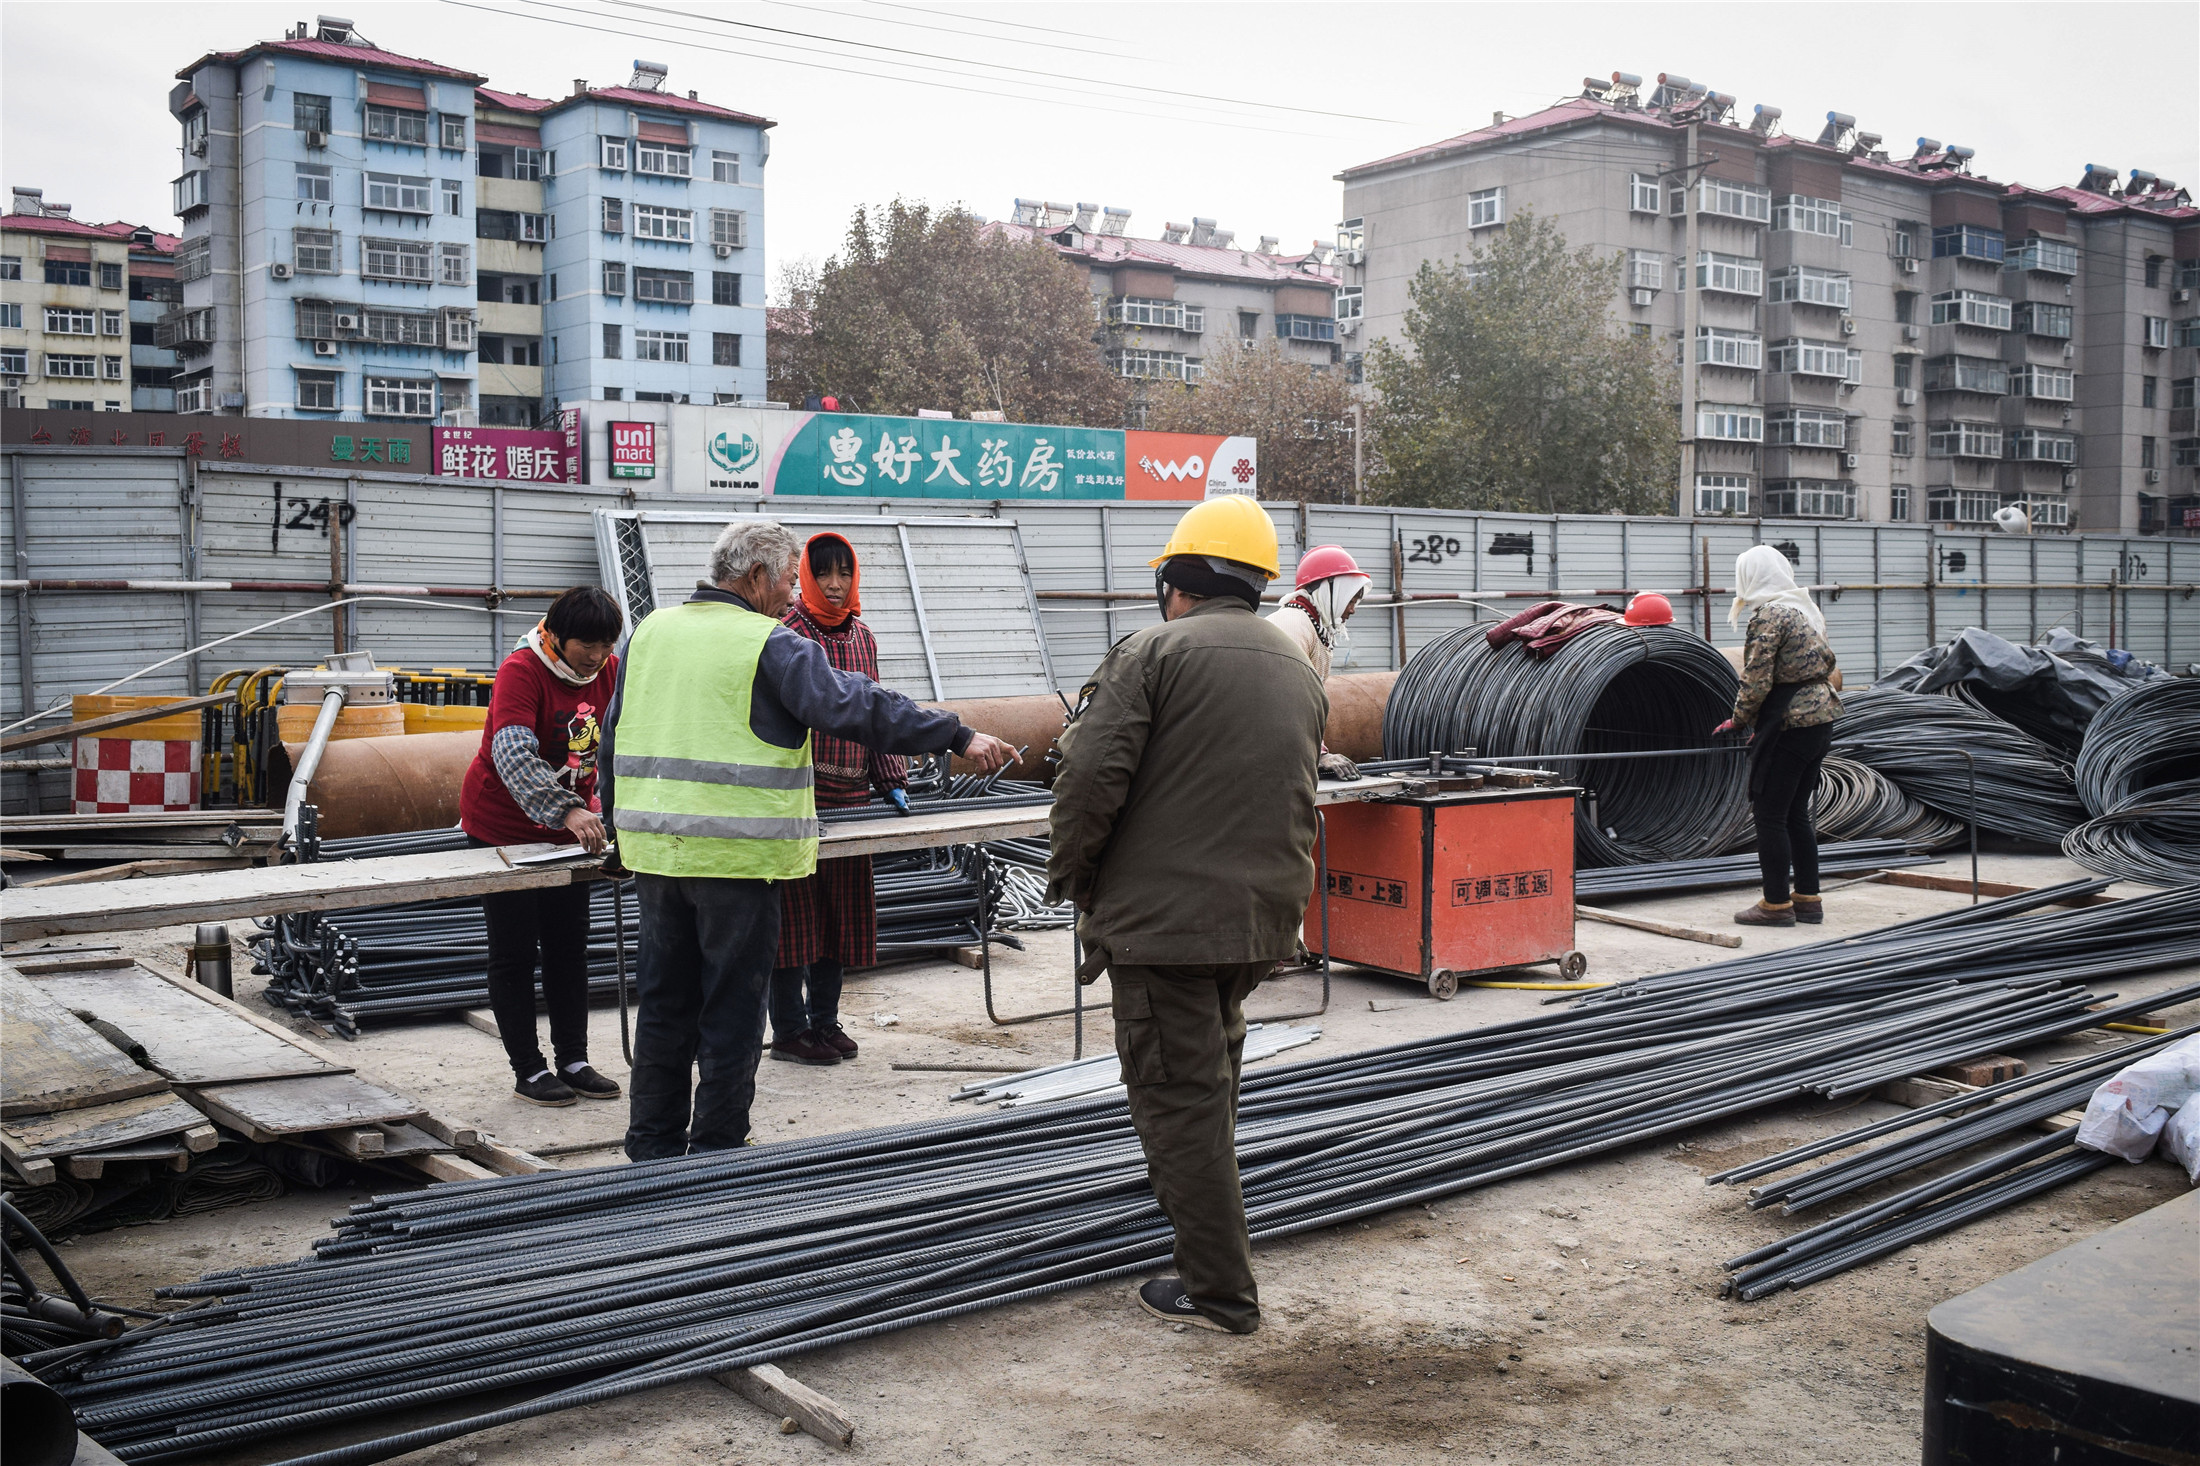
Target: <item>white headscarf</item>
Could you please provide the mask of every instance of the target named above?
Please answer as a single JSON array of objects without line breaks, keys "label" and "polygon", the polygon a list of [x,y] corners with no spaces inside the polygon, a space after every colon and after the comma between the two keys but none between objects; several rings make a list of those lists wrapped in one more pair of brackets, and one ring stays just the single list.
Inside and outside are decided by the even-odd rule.
[{"label": "white headscarf", "polygon": [[1791,605],[1803,613],[1814,629],[1822,635],[1826,629],[1824,615],[1809,594],[1797,585],[1788,559],[1782,552],[1768,545],[1755,545],[1737,556],[1735,567],[1735,593],[1728,620],[1730,625],[1738,625],[1744,612],[1775,603]]},{"label": "white headscarf", "polygon": [[1321,641],[1339,654],[1350,646],[1349,632],[1345,624],[1345,613],[1371,586],[1371,577],[1350,573],[1331,576],[1296,590],[1284,599],[1284,604],[1298,603],[1310,612]]}]

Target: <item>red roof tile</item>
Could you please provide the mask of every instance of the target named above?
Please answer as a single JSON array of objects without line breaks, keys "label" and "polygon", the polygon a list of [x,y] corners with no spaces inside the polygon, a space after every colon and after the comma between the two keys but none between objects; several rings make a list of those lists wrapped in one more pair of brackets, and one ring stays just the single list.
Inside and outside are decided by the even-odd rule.
[{"label": "red roof tile", "polygon": [[1063,254],[1098,265],[1149,264],[1191,275],[1277,284],[1301,283],[1334,289],[1340,278],[1335,270],[1312,263],[1310,255],[1265,255],[1235,247],[1220,248],[1129,237],[1085,234],[1077,245],[1064,245],[1040,227],[994,222],[987,227],[1018,237],[1048,239]]},{"label": "red roof tile", "polygon": [[525,113],[537,113],[546,111],[558,104],[554,101],[539,99],[523,94],[502,92],[483,85],[475,88],[477,103],[499,109]]},{"label": "red roof tile", "polygon": [[34,233],[60,237],[111,239],[115,236],[108,227],[96,226],[71,218],[10,213],[0,216],[0,227],[12,232]]},{"label": "red roof tile", "polygon": [[262,41],[234,52],[210,52],[177,72],[178,79],[187,80],[200,67],[213,62],[231,64],[264,53],[273,52],[324,60],[346,65],[397,70],[479,84],[486,79],[478,74],[418,58],[409,57],[366,46],[307,39]]},{"label": "red roof tile", "polygon": [[546,100],[480,86],[476,88],[477,101],[496,108],[534,114],[544,114],[585,101],[614,103],[632,107],[691,114],[769,128],[777,125],[769,119],[689,98],[679,93],[646,91],[623,86],[592,88],[584,95],[572,95]]}]

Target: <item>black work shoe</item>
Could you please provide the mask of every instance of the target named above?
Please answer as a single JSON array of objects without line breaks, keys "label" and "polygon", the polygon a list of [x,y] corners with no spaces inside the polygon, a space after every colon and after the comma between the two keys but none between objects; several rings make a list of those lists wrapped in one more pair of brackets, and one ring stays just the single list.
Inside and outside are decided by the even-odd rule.
[{"label": "black work shoe", "polygon": [[796,1062],[808,1065],[828,1066],[838,1063],[840,1056],[838,1051],[825,1042],[813,1030],[804,1030],[787,1039],[775,1039],[770,1048],[770,1057],[774,1060]]},{"label": "black work shoe", "polygon": [[1793,913],[1797,922],[1803,924],[1822,924],[1824,920],[1824,907],[1822,899],[1798,895],[1793,898]]},{"label": "black work shoe", "polygon": [[838,1022],[814,1031],[819,1039],[837,1052],[842,1060],[852,1060],[858,1056],[859,1046]]},{"label": "black work shoe", "polygon": [[1234,1332],[1201,1312],[1185,1294],[1181,1278],[1169,1277],[1150,1281],[1140,1287],[1138,1297],[1141,1308],[1149,1314],[1168,1322],[1193,1326],[1219,1332]]},{"label": "black work shoe", "polygon": [[558,1078],[582,1098],[605,1100],[615,1099],[623,1093],[621,1086],[584,1063],[580,1068],[560,1070]]},{"label": "black work shoe", "polygon": [[576,1104],[579,1098],[574,1090],[552,1073],[544,1073],[515,1083],[514,1095],[527,1102],[544,1107],[564,1107]]}]

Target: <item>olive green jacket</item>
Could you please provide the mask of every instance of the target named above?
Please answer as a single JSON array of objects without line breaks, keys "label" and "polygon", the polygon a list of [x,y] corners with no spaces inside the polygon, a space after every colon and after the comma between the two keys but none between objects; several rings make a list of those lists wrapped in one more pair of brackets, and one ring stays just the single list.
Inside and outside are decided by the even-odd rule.
[{"label": "olive green jacket", "polygon": [[1083,690],[1080,712],[1059,740],[1063,759],[1055,785],[1048,900],[1077,902],[1083,939],[1104,949],[1112,965],[1178,965],[1272,960],[1292,954],[1314,882],[1316,766],[1329,705],[1318,677],[1288,635],[1231,597],[1204,601],[1183,616],[1128,636],[1110,651]]}]

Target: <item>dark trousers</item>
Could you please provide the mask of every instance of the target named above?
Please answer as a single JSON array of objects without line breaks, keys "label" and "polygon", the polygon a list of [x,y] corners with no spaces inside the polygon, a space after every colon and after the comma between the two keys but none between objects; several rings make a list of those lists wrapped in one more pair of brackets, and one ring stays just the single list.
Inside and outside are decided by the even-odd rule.
[{"label": "dark trousers", "polygon": [[1203,1313],[1235,1332],[1251,1332],[1258,1326],[1259,1308],[1235,1145],[1235,1128],[1246,1025],[1241,1004],[1275,964],[1271,961],[1175,966],[1111,966],[1116,1048],[1122,1063],[1131,1117],[1142,1142],[1153,1192],[1175,1229],[1174,1260],[1186,1294]]},{"label": "dark trousers", "polygon": [[1811,807],[1822,764],[1832,743],[1832,723],[1781,730],[1765,757],[1759,791],[1752,803],[1765,902],[1777,906],[1790,901],[1789,875],[1792,868],[1794,893],[1819,895],[1818,851]]},{"label": "dark trousers", "polygon": [[778,941],[779,893],[767,880],[636,875],[640,922],[636,1019],[626,1154],[636,1162],[743,1146],[749,1131],[749,1115],[763,1040],[766,996]]},{"label": "dark trousers", "polygon": [[492,894],[482,897],[488,942],[487,974],[490,1002],[503,1043],[517,1078],[524,1081],[548,1068],[536,1037],[536,973],[539,955],[541,981],[557,1068],[587,1061],[589,886],[571,885]]},{"label": "dark trousers", "polygon": [[844,968],[840,961],[822,957],[805,966],[778,968],[771,973],[769,1009],[774,1040],[786,1041],[807,1030],[821,1031],[837,1024],[839,1001],[843,986]]}]

